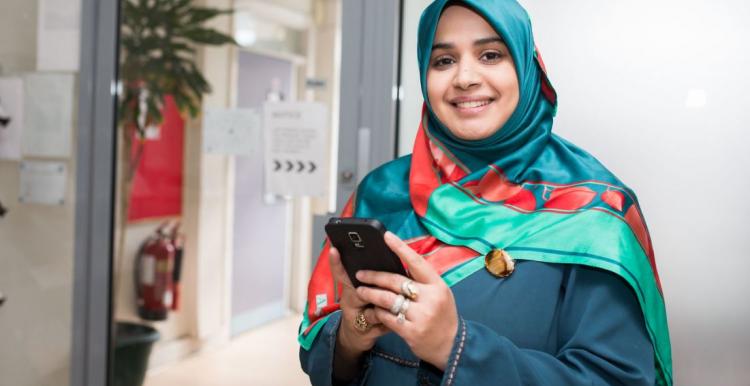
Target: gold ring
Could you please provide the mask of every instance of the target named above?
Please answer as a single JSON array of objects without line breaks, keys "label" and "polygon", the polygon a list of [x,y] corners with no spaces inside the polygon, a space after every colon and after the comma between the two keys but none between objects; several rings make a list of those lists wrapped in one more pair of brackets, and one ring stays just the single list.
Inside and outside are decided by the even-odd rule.
[{"label": "gold ring", "polygon": [[367,321],[364,314],[364,310],[360,309],[357,313],[357,314],[355,318],[354,325],[357,330],[361,332],[368,332],[371,327],[369,323]]},{"label": "gold ring", "polygon": [[416,301],[418,296],[418,292],[417,288],[412,280],[407,280],[402,283],[401,288],[401,293],[406,297],[413,301]]}]

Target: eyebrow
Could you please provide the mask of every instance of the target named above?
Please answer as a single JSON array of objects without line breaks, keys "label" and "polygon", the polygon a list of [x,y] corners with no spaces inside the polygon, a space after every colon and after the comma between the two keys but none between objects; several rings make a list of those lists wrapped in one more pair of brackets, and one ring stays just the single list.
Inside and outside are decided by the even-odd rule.
[{"label": "eyebrow", "polygon": [[[488,37],[476,40],[473,44],[475,46],[480,46],[492,43],[504,43],[503,39],[497,35],[493,37]],[[456,46],[452,43],[444,42],[440,42],[432,45],[432,50],[441,49],[451,49]]]}]

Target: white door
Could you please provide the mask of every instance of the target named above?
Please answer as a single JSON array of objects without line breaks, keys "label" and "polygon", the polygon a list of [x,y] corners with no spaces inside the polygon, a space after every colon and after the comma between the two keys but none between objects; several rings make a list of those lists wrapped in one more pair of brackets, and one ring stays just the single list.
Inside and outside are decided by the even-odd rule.
[{"label": "white door", "polygon": [[[263,153],[257,152],[250,156],[239,156],[235,158],[234,221],[234,231],[232,277],[232,309],[231,334],[235,335],[282,316],[286,310],[284,302],[285,280],[288,258],[287,246],[291,237],[288,233],[290,205],[284,198],[264,196]],[[260,109],[265,101],[289,100],[293,90],[295,66],[291,61],[241,50],[238,59],[237,108]]]}]

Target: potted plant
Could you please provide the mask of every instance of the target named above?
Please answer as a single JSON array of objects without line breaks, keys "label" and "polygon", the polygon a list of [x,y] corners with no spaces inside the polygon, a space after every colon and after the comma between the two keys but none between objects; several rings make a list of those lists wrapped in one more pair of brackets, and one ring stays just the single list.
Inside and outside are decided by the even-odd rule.
[{"label": "potted plant", "polygon": [[147,128],[159,125],[163,119],[162,114],[165,98],[172,97],[181,115],[194,117],[198,114],[203,94],[210,92],[211,88],[196,63],[196,48],[205,45],[215,46],[236,43],[232,37],[204,25],[217,16],[229,14],[233,11],[195,6],[191,0],[124,0],[122,4],[122,12],[120,42],[121,51],[119,76],[118,127],[122,144],[119,155],[120,175],[118,194],[118,234],[115,253],[115,294],[120,289],[118,276],[122,274],[125,235],[134,176],[141,161]]}]

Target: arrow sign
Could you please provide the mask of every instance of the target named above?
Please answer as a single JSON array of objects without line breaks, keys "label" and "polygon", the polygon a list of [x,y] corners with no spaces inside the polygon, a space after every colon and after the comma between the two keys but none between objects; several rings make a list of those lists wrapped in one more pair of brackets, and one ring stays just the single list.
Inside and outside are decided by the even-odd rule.
[{"label": "arrow sign", "polygon": [[[290,160],[284,160],[280,161],[276,159],[273,159],[273,171],[276,172],[280,171],[287,172],[294,172],[301,173],[305,171],[309,173],[313,173],[318,168],[316,163],[312,161],[302,161],[298,160],[294,161]],[[296,163],[296,169],[295,166],[295,161]],[[284,164],[286,166],[284,169]]]},{"label": "arrow sign", "polygon": [[[325,104],[314,102],[268,102],[263,105],[263,118],[264,168],[265,188],[267,193],[301,197],[324,197],[328,191],[328,180],[321,175],[327,172],[327,167],[329,137],[328,110]],[[279,170],[274,170],[276,159],[280,165]]]}]

